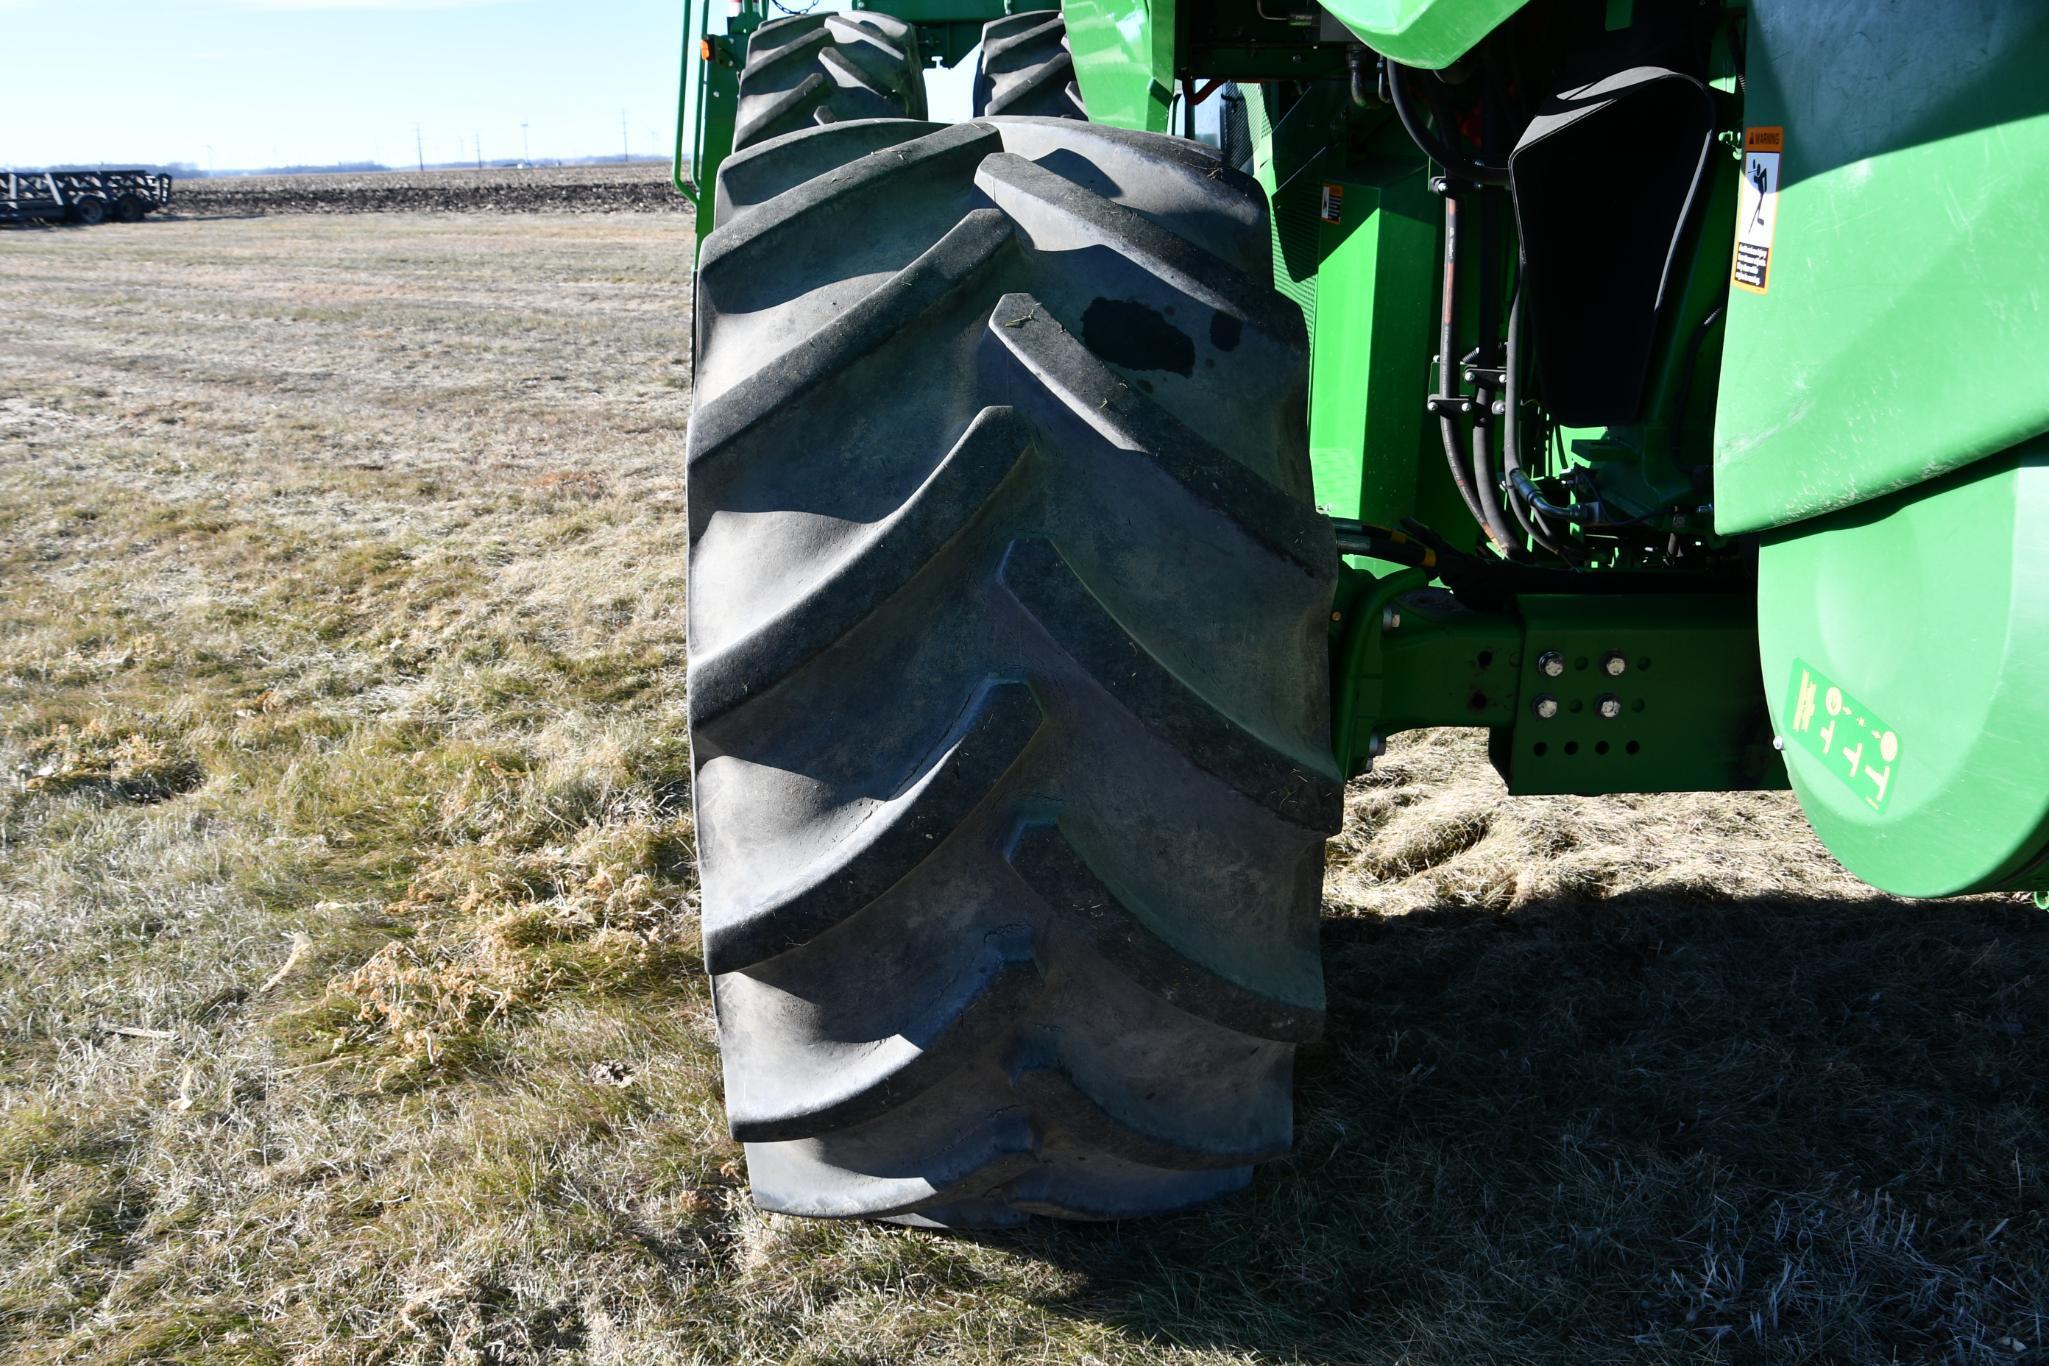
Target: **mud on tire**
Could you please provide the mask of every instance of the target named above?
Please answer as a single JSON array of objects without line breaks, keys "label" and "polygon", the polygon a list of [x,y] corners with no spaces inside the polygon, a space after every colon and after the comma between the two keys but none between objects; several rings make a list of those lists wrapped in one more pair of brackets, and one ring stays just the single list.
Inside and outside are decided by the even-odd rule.
[{"label": "mud on tire", "polygon": [[774,1212],[963,1224],[1132,1215],[1180,1208],[1245,1184],[1253,1164],[1289,1150],[1293,1048],[1320,1033],[1324,999],[1316,939],[1325,836],[1339,824],[1341,789],[1328,746],[1327,628],[1337,556],[1309,488],[1303,322],[1270,288],[1269,233],[1258,188],[1194,143],[1061,120],[1007,119],[948,126],[900,120],[833,124],[760,145],[725,162],[718,187],[722,226],[705,242],[698,281],[697,394],[689,443],[690,682],[706,964],[714,979],[732,1132],[745,1143],[755,1199]]}]

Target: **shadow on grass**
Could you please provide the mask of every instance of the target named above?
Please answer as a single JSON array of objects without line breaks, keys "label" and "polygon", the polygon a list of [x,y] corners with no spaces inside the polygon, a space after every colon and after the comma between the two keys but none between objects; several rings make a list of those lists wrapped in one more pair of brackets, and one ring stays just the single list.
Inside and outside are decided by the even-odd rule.
[{"label": "shadow on grass", "polygon": [[1322,1360],[1675,1358],[2003,1359],[2043,1349],[2049,1285],[2049,916],[2008,898],[1945,904],[1773,900],[1697,903],[1637,894],[1602,903],[1535,906],[1507,916],[1467,909],[1325,922],[1329,1033],[1298,1065],[1297,1150],[1233,1200],[1178,1219],[1093,1229],[1037,1229],[991,1241],[1068,1268],[1077,1287],[1054,1308],[1149,1341]]}]

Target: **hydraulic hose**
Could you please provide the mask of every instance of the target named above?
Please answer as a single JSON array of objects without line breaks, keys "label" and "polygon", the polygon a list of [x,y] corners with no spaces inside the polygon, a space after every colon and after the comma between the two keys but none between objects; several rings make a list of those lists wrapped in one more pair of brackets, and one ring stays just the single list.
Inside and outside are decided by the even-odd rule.
[{"label": "hydraulic hose", "polygon": [[1362,45],[1354,44],[1347,48],[1348,93],[1352,104],[1359,108],[1367,108],[1376,103],[1375,92],[1369,88],[1366,72],[1366,50]]},{"label": "hydraulic hose", "polygon": [[1437,404],[1441,436],[1447,464],[1454,484],[1474,521],[1494,535],[1475,486],[1452,404],[1462,399],[1457,381],[1459,361],[1456,354],[1457,290],[1459,255],[1459,228],[1456,190],[1448,183],[1444,183],[1444,248],[1439,338]]},{"label": "hydraulic hose", "polygon": [[1506,168],[1485,166],[1452,150],[1448,145],[1433,134],[1417,113],[1406,87],[1407,78],[1414,71],[1398,64],[1389,63],[1389,87],[1397,117],[1410,137],[1427,157],[1444,168],[1447,175],[1482,185],[1502,186],[1507,184]]},{"label": "hydraulic hose", "polygon": [[[1524,543],[1501,510],[1498,492],[1503,482],[1495,473],[1490,434],[1494,390],[1483,377],[1476,380],[1471,457],[1473,479],[1487,531],[1504,553],[1512,557],[1522,554]],[[1480,291],[1475,362],[1481,371],[1492,368],[1500,334],[1500,193],[1483,187],[1478,190],[1480,221]],[[1482,97],[1482,154],[1489,152],[1499,136],[1493,101]]]},{"label": "hydraulic hose", "polygon": [[1542,517],[1522,488],[1529,483],[1521,464],[1520,390],[1523,290],[1519,281],[1510,309],[1504,364],[1504,397],[1502,461],[1510,509],[1534,542],[1567,563],[1577,563],[1577,556],[1552,536]]}]

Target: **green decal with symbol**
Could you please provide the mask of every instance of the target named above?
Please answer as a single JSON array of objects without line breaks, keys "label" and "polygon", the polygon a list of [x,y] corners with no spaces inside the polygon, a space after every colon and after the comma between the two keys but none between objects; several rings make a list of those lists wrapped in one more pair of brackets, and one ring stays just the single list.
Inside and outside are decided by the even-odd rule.
[{"label": "green decal with symbol", "polygon": [[1893,774],[1903,748],[1900,736],[1869,709],[1814,667],[1795,657],[1791,672],[1792,701],[1789,707],[1788,742],[1800,745],[1855,793],[1875,812],[1883,811],[1893,787]]}]

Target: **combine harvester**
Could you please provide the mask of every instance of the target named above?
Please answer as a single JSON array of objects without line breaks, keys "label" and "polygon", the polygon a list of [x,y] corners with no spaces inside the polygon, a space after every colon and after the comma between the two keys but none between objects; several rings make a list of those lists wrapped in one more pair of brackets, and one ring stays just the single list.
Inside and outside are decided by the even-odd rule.
[{"label": "combine harvester", "polygon": [[149,213],[169,206],[172,196],[171,175],[128,169],[124,171],[88,171],[28,172],[0,171],[0,224],[42,221],[63,222],[94,227],[107,221],[138,222]]},{"label": "combine harvester", "polygon": [[[1827,847],[1870,884],[1911,897],[2049,888],[2049,8],[2019,0],[1325,0],[1071,0],[1061,9],[1007,14],[998,0],[890,0],[874,10],[775,18],[746,0],[688,10],[677,182],[698,209],[695,404],[689,443],[690,694],[706,959],[717,999],[730,1123],[768,1210],[965,1225],[1171,1211],[1233,1189],[1290,1146],[1292,1051],[1323,1028],[1319,887],[1345,784],[1406,728],[1482,726],[1510,794],[1793,788]],[[973,122],[927,121],[921,70],[981,45]],[[1220,89],[1247,118],[1243,165],[1168,130]]]}]

